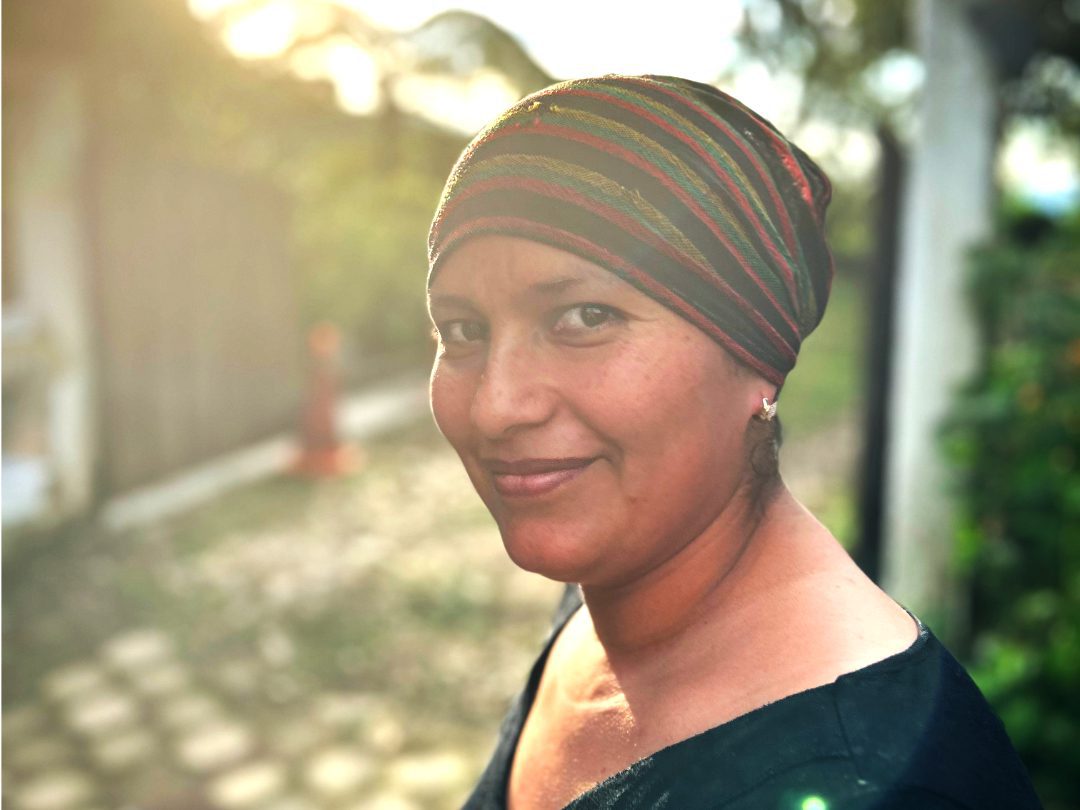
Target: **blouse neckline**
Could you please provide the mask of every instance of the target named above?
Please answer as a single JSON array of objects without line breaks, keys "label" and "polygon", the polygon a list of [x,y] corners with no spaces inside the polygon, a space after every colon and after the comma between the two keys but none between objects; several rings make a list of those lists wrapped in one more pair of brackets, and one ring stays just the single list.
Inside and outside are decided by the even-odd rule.
[{"label": "blouse neckline", "polygon": [[[918,631],[916,639],[906,648],[885,658],[839,676],[830,682],[799,691],[762,705],[689,737],[670,744],[637,760],[575,797],[563,810],[569,810],[589,801],[597,794],[628,778],[649,763],[669,758],[688,748],[708,742],[712,738],[751,722],[770,710],[774,711],[828,692],[849,681],[874,676],[907,664],[923,652],[931,635],[928,629],[912,611],[900,605],[915,623]],[[533,667],[521,699],[519,717],[507,755],[506,766],[501,785],[502,806],[508,806],[509,780],[521,735],[536,698],[536,694],[551,651],[555,642],[572,617],[585,605],[578,588],[575,600],[577,604],[565,611],[565,615],[557,621]]]}]

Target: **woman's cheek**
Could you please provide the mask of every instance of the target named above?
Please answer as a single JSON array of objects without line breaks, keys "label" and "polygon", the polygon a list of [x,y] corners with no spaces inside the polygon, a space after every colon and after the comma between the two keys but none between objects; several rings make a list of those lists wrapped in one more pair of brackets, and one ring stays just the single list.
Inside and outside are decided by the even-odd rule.
[{"label": "woman's cheek", "polygon": [[465,439],[468,433],[468,420],[471,398],[466,380],[443,365],[440,360],[436,360],[430,382],[430,399],[432,412],[436,425],[445,438],[457,449]]}]

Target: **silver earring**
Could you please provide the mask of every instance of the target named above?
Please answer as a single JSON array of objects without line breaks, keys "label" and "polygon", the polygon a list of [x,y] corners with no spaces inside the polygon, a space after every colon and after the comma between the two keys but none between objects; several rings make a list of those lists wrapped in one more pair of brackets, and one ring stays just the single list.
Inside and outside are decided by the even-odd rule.
[{"label": "silver earring", "polygon": [[771,421],[775,418],[777,411],[777,402],[770,404],[767,398],[763,398],[761,408],[754,416],[759,420],[767,422]]}]

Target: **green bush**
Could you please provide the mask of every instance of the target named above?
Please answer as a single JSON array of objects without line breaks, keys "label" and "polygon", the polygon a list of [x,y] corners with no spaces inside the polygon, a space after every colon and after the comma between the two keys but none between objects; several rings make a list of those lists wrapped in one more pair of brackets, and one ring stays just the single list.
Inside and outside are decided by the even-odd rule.
[{"label": "green bush", "polygon": [[1080,476],[1076,470],[1080,447],[1080,217],[1055,222],[1032,215],[1013,215],[1002,226],[1002,236],[973,254],[972,297],[982,332],[983,356],[980,371],[960,395],[945,434],[947,453],[964,474],[956,552],[972,583],[970,669],[1002,717],[1048,808],[1069,806],[1080,793],[1080,591]]}]

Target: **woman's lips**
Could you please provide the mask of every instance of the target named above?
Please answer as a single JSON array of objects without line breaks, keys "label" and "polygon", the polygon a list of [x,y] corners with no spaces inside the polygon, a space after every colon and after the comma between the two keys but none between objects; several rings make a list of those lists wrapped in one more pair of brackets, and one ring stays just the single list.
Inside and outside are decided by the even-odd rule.
[{"label": "woman's lips", "polygon": [[491,474],[495,490],[503,497],[518,498],[539,496],[550,492],[579,475],[593,462],[596,458],[562,458],[560,459],[526,459],[513,461],[494,459],[487,459],[483,462]]}]

